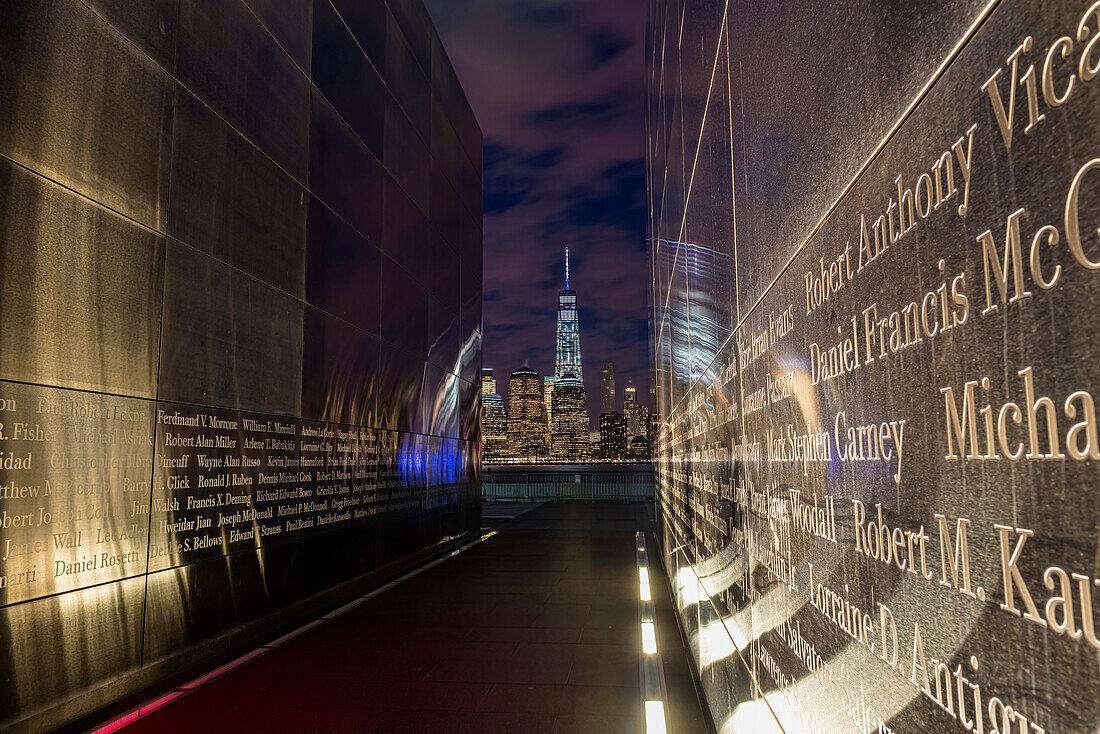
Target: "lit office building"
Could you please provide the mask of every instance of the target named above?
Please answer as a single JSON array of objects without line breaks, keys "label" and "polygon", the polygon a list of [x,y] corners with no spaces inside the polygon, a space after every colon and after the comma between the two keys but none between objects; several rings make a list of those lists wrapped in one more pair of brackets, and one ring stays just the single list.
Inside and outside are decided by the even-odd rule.
[{"label": "lit office building", "polygon": [[577,292],[571,289],[569,281],[569,252],[567,247],[565,253],[565,287],[560,291],[557,320],[557,333],[555,375],[559,378],[570,372],[578,379],[583,380],[579,339],[579,324],[577,316]]},{"label": "lit office building", "polygon": [[[558,307],[555,376],[547,378],[544,387],[544,398],[550,431],[550,445],[555,447],[570,446],[579,446],[580,424],[588,431],[588,418],[581,362],[576,290],[570,289],[569,252],[568,246],[565,250],[565,287],[560,291]],[[570,385],[570,402],[559,422],[556,414],[557,391],[568,377]],[[560,437],[554,435],[559,427],[566,432]],[[576,402],[578,389],[580,393],[579,406]],[[575,415],[578,409],[581,416]]]},{"label": "lit office building", "polygon": [[626,423],[623,414],[615,412],[607,412],[600,415],[600,458],[606,460],[612,460],[625,458],[627,452]]},{"label": "lit office building", "polygon": [[482,456],[483,460],[493,461],[508,458],[509,450],[507,415],[503,398],[498,394],[492,393],[482,395]]},{"label": "lit office building", "polygon": [[545,428],[546,445],[551,447],[551,424],[553,412],[553,397],[555,384],[557,377],[553,375],[548,375],[543,378],[543,394],[544,412],[546,417]]},{"label": "lit office building", "polygon": [[481,390],[483,395],[493,394],[497,394],[496,381],[494,377],[492,368],[483,368],[481,372]]},{"label": "lit office building", "polygon": [[570,372],[557,379],[555,384],[552,419],[552,436],[551,453],[554,458],[572,461],[586,461],[589,457],[589,427],[586,406],[586,395],[583,382]]},{"label": "lit office building", "polygon": [[511,374],[509,385],[508,418],[508,445],[510,458],[529,459],[545,458],[548,452],[545,434],[546,417],[539,376],[536,371],[527,366],[523,366]]},{"label": "lit office building", "polygon": [[601,413],[614,412],[616,408],[615,389],[615,379],[613,363],[609,362],[605,362],[602,366],[601,381]]},{"label": "lit office building", "polygon": [[626,423],[626,437],[628,445],[637,437],[641,437],[644,441],[647,437],[648,410],[644,404],[638,402],[635,389],[630,383],[624,392],[624,408],[623,412]]}]

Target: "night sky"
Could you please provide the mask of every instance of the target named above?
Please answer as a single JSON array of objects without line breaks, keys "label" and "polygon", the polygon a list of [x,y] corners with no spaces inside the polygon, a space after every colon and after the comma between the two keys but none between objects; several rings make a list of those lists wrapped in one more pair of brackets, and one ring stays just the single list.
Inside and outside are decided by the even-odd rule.
[{"label": "night sky", "polygon": [[564,247],[570,245],[571,285],[578,293],[583,366],[590,416],[598,422],[600,369],[605,360],[615,363],[618,410],[629,377],[642,400],[648,404],[647,281],[644,203],[644,0],[425,0],[484,134],[484,366],[492,367],[503,395],[509,374],[525,362],[542,375],[553,374],[557,293],[563,287]]}]

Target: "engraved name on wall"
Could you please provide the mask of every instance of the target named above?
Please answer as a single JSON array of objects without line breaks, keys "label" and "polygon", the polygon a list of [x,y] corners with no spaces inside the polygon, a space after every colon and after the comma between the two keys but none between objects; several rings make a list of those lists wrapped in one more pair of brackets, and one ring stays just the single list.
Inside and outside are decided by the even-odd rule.
[{"label": "engraved name on wall", "polygon": [[7,382],[0,384],[0,606],[240,552],[464,499],[469,493],[466,456],[460,441],[370,428],[135,399]]},{"label": "engraved name on wall", "polygon": [[1100,3],[1071,1],[1049,4],[1001,3],[836,206],[664,423],[658,468],[663,521],[722,610],[740,656],[787,731],[925,731],[1029,734],[1094,730],[1100,721],[1100,554],[1100,446],[1096,408],[1100,375]]}]

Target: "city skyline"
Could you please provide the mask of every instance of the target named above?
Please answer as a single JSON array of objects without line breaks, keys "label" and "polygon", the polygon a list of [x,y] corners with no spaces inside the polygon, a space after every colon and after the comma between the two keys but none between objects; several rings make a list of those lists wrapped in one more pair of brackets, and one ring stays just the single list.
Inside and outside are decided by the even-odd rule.
[{"label": "city skyline", "polygon": [[[526,358],[520,365],[495,365],[485,361],[485,369],[491,373],[494,368],[511,372],[524,367],[532,369],[540,375],[543,381],[544,402],[550,404],[555,382],[567,373],[578,376],[584,387],[590,430],[598,430],[601,413],[605,412],[605,395],[607,391],[607,368],[612,365],[610,386],[616,411],[621,402],[625,411],[626,388],[616,391],[614,362],[596,358],[585,358],[579,344],[584,300],[578,289],[570,287],[578,269],[570,266],[570,248],[565,246],[561,270],[565,285],[558,293],[556,316],[553,321],[552,339],[547,340],[545,361],[553,365],[552,369],[541,369]],[[649,410],[649,376],[647,368],[637,382],[644,385],[636,402]],[[498,385],[498,391],[505,404],[509,404],[510,395],[504,386],[509,382]],[[633,385],[634,377],[620,374],[620,384]],[[584,362],[597,364],[601,369],[589,368],[585,377]],[[485,350],[489,349],[489,339],[486,338]]]},{"label": "city skyline", "polygon": [[1100,575],[1100,334],[1091,321],[1100,297],[1100,0],[714,2],[700,0],[14,0],[0,4],[0,310],[0,734],[553,732],[557,734],[1100,734]]},{"label": "city skyline", "polygon": [[578,314],[584,330],[583,374],[590,418],[600,415],[600,363],[613,362],[622,385],[630,378],[649,402],[648,267],[645,248],[643,75],[646,14],[633,2],[613,0],[597,3],[567,0],[545,3],[529,0],[428,0],[427,5],[485,135],[484,246],[484,363],[505,375],[525,363],[543,375],[555,374],[554,319],[564,266],[563,246],[570,246],[571,286],[581,294]]},{"label": "city skyline", "polygon": [[603,362],[600,371],[599,412],[590,413],[586,388],[582,375],[581,325],[577,316],[578,305],[584,299],[571,285],[569,250],[566,246],[562,288],[559,292],[555,337],[553,343],[555,371],[545,375],[525,364],[511,372],[507,385],[507,401],[499,394],[493,366],[483,366],[481,370],[483,461],[519,462],[618,460],[643,458],[649,454],[652,439],[649,410],[637,397],[637,390],[629,378],[623,391],[622,410],[618,411],[613,362]]}]

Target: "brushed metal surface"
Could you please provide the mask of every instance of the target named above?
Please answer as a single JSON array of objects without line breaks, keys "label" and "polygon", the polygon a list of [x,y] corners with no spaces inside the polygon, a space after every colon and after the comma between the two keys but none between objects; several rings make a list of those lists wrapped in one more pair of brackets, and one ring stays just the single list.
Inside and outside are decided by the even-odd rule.
[{"label": "brushed metal surface", "polygon": [[19,721],[29,713],[61,705],[80,693],[95,699],[95,689],[107,681],[135,672],[141,663],[143,609],[145,598],[145,577],[141,576],[0,608],[0,703],[0,726],[17,728]]},{"label": "brushed metal surface", "polygon": [[[428,225],[425,230],[428,247],[435,255],[431,258],[425,258],[420,265],[420,270],[423,275],[421,279],[432,293],[450,309],[457,312],[460,305],[460,276],[459,272],[460,262],[458,254],[448,246],[441,236]],[[418,272],[414,267],[413,272]]]},{"label": "brushed metal surface", "polygon": [[380,336],[386,341],[422,359],[427,356],[428,337],[429,294],[426,289],[395,263],[387,257],[382,257],[381,314]]},{"label": "brushed metal surface", "polygon": [[[728,22],[730,57],[727,87],[746,90],[731,110],[734,151],[739,213],[738,252],[743,258],[740,307],[743,311],[761,294],[773,276],[882,139],[987,3],[981,0],[937,4],[865,1],[841,5],[815,4],[811,16],[801,15],[799,3],[731,3]],[[717,26],[709,23],[708,49],[713,47]],[[689,145],[685,164],[693,166],[695,147]],[[705,200],[705,190],[692,194],[692,201]],[[786,115],[787,105],[794,105],[799,112]],[[691,38],[703,38],[702,29]],[[719,113],[712,124],[721,125]],[[783,53],[767,52],[782,47]]]},{"label": "brushed metal surface", "polygon": [[[331,4],[337,11],[343,21],[351,31],[376,70],[383,72],[385,67],[386,29],[387,6],[384,0],[331,0]],[[319,8],[316,12],[316,17],[321,17],[322,12]]]},{"label": "brushed metal surface", "polygon": [[[459,418],[461,391],[459,378],[451,373],[432,365],[428,365],[425,370],[420,401],[421,424],[424,431],[435,437],[444,437],[457,438],[459,434]],[[431,449],[428,455],[440,457],[440,462],[448,461],[458,453],[451,448],[444,452],[442,445],[438,444]]]},{"label": "brushed metal surface", "polygon": [[[336,2],[245,0],[126,3],[109,0],[16,0],[0,6],[0,345],[0,727],[20,733],[53,729],[334,598],[381,567],[480,525],[478,390],[480,351],[480,212],[463,205],[454,185],[479,185],[480,130],[458,85],[422,5],[416,0]],[[430,216],[434,178],[449,192],[447,217]],[[432,124],[459,137],[431,144]],[[432,98],[450,101],[433,113]]]},{"label": "brushed metal surface", "polygon": [[[409,119],[398,103],[387,101],[385,115],[385,137],[386,143],[383,158],[383,163],[394,179],[423,212],[429,210],[431,182],[439,173],[431,159],[427,144],[428,138],[420,134],[409,125]],[[426,89],[426,80],[416,80],[423,83]]]},{"label": "brushed metal surface", "polygon": [[0,333],[0,378],[107,392],[140,397],[155,396],[165,244],[162,237],[84,199],[39,176],[0,157],[0,188],[5,194],[0,207],[0,278],[0,310],[4,321]]},{"label": "brushed metal surface", "polygon": [[306,297],[308,302],[377,336],[379,330],[379,307],[381,272],[381,254],[378,249],[318,200],[311,197],[309,204],[308,247]]},{"label": "brushed metal surface", "polygon": [[386,18],[386,48],[385,71],[387,86],[411,124],[408,129],[415,132],[425,142],[430,140],[431,121],[429,72],[418,63],[417,57],[400,25],[392,13],[393,9],[402,3],[391,3]]},{"label": "brushed metal surface", "polygon": [[464,218],[467,214],[453,186],[442,176],[432,178],[430,184],[428,216],[430,220],[435,227],[459,254],[463,255],[461,246],[463,229],[468,223]]},{"label": "brushed metal surface", "polygon": [[433,95],[432,102],[432,118],[431,149],[434,157],[472,215],[479,216],[482,210],[482,185],[480,167],[473,164],[463,148],[439,98]]},{"label": "brushed metal surface", "polygon": [[160,399],[226,407],[237,407],[292,415],[299,414],[304,320],[304,304],[177,242],[169,241],[164,293],[164,318],[159,393]]},{"label": "brushed metal surface", "polygon": [[432,90],[442,103],[448,117],[458,136],[463,148],[480,173],[482,169],[482,133],[439,37],[436,33],[433,39],[432,64],[430,75]]},{"label": "brushed metal surface", "polygon": [[[650,182],[655,371],[661,417],[659,503],[666,559],[710,708],[720,731],[1094,731],[1099,721],[1097,645],[1087,635],[1096,562],[1096,463],[1088,455],[1097,369],[1094,313],[1100,294],[1094,270],[1100,197],[1100,86],[1087,78],[1098,57],[1084,48],[1100,29],[1096,5],[1074,0],[1042,4],[1003,0],[990,13],[904,121],[896,117],[961,37],[978,7],[829,6],[815,19],[838,29],[823,45],[851,45],[842,70],[835,56],[801,67],[801,82],[788,75],[802,48],[766,67],[761,49],[810,31],[794,21],[743,23],[772,11],[731,5],[723,33],[721,4],[655,3],[656,28],[677,29],[684,13],[684,50],[704,36],[724,46],[717,57],[676,52],[672,35],[651,37]],[[1012,53],[1022,45],[1010,148],[987,81],[994,77],[1008,106]],[[1002,295],[994,267],[1003,268],[1013,221],[1020,225],[1020,250]],[[951,413],[970,390],[976,418],[960,431]],[[707,89],[712,93],[698,167],[693,162]],[[896,120],[901,123],[850,187],[848,183]],[[741,84],[725,89],[726,55]],[[875,32],[864,27],[874,17],[897,19]],[[677,89],[659,83],[685,78],[683,106]],[[660,71],[659,48],[673,56]],[[713,67],[723,84],[708,87]],[[1059,602],[1069,595],[1071,622]]]},{"label": "brushed metal surface", "polygon": [[306,312],[302,391],[302,415],[310,418],[355,425],[378,425],[378,387],[375,383],[378,370],[380,345],[377,337],[317,309],[308,308]]},{"label": "brushed metal surface", "polygon": [[170,236],[297,297],[304,296],[304,282],[307,198],[301,186],[182,86],[177,86],[172,156],[172,190],[167,231]]},{"label": "brushed metal surface", "polygon": [[330,105],[319,94],[313,93],[311,104],[310,131],[310,186],[312,193],[323,201],[373,243],[380,242],[383,215],[381,202],[384,183],[387,175],[381,164]]},{"label": "brushed metal surface", "polygon": [[110,28],[106,22],[75,0],[13,0],[0,7],[0,99],[4,100],[4,116],[0,131],[0,154],[153,228],[163,230],[166,205],[172,110],[173,84],[171,77]]},{"label": "brushed metal surface", "polygon": [[178,68],[179,80],[234,127],[266,153],[300,182],[306,183],[308,160],[308,134],[310,121],[308,77],[292,61],[243,2],[224,2],[219,5],[220,12],[211,12],[208,5],[198,0],[184,0],[180,5]]},{"label": "brushed metal surface", "polygon": [[349,29],[350,20],[340,15],[333,5],[328,1],[315,3],[312,78],[314,84],[377,158],[382,158],[385,106],[378,101],[390,97],[379,73],[371,62],[359,39]]},{"label": "brushed metal surface", "polygon": [[86,4],[124,37],[154,59],[161,67],[170,73],[174,71],[177,19],[179,5],[178,0],[153,0],[141,3],[133,3],[126,0],[89,0]]},{"label": "brushed metal surface", "polygon": [[307,72],[310,68],[312,50],[317,47],[311,44],[314,6],[323,4],[308,0],[246,0],[246,5],[301,69]]},{"label": "brushed metal surface", "polygon": [[461,370],[460,355],[463,323],[459,317],[433,295],[429,292],[429,344],[427,358],[429,362],[458,377]]},{"label": "brushed metal surface", "polygon": [[461,305],[460,312],[463,319],[480,334],[482,330],[482,283],[470,268],[463,264],[460,269],[460,283]]},{"label": "brushed metal surface", "polygon": [[427,9],[423,3],[405,2],[390,2],[387,6],[392,14],[414,57],[421,68],[426,74],[430,73],[432,54],[432,45],[436,35]]},{"label": "brushed metal surface", "polygon": [[0,435],[4,436],[0,467],[0,607],[144,574],[146,570],[150,481],[153,463],[153,435],[154,405],[151,401],[18,383],[0,382]]},{"label": "brushed metal surface", "polygon": [[386,429],[408,431],[419,430],[418,418],[419,400],[426,364],[408,352],[384,341],[380,345],[380,358],[378,374],[375,381],[378,396],[379,426]]},{"label": "brushed metal surface", "polygon": [[[433,228],[432,224],[419,206],[405,191],[397,180],[386,177],[383,188],[383,229],[380,249],[392,260],[424,285],[432,287],[434,281],[428,274],[429,269],[439,266],[433,263],[434,258],[426,257],[429,250],[443,252],[442,257],[448,257],[446,243]],[[457,271],[449,274],[446,278],[449,288],[458,289]]]}]

